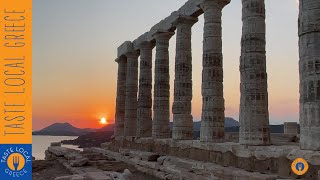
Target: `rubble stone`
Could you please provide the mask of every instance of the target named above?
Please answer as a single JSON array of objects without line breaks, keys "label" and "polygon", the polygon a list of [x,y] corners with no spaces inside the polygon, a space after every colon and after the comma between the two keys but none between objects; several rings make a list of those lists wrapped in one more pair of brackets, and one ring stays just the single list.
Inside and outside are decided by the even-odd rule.
[{"label": "rubble stone", "polygon": [[69,176],[63,176],[55,178],[55,180],[84,180],[86,179],[82,176],[78,175],[73,175]]},{"label": "rubble stone", "polygon": [[70,165],[73,167],[79,167],[83,166],[89,162],[89,159],[87,158],[83,158],[83,157],[78,159],[72,160],[70,161]]},{"label": "rubble stone", "polygon": [[131,150],[129,153],[129,156],[132,157],[136,157],[146,161],[157,161],[157,160],[159,156],[159,154],[150,152],[139,151],[135,151]]},{"label": "rubble stone", "polygon": [[50,147],[55,147],[56,146],[61,147],[61,142],[52,142],[50,145]]},{"label": "rubble stone", "polygon": [[77,151],[75,150],[70,149],[63,147],[56,146],[52,147],[48,147],[48,151],[54,155],[58,157],[61,157],[69,153]]},{"label": "rubble stone", "polygon": [[106,175],[102,172],[86,172],[86,179],[89,180],[111,180],[114,178],[110,178],[112,177]]}]

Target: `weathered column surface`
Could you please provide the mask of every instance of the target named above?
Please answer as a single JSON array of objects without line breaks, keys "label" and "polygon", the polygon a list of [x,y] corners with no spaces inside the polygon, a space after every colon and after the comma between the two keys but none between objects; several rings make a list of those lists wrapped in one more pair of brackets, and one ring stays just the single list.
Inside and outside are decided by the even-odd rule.
[{"label": "weathered column surface", "polygon": [[127,136],[136,136],[137,116],[137,101],[138,81],[138,53],[134,52],[126,54],[127,58],[127,64],[126,85],[126,89],[125,110],[125,114],[124,131],[124,135]]},{"label": "weathered column surface", "polygon": [[299,134],[298,133],[298,126],[297,122],[284,122],[284,134],[295,135]]},{"label": "weathered column surface", "polygon": [[301,129],[300,136],[300,145],[301,149],[308,150],[320,150],[320,17],[320,0],[300,0],[299,27],[299,44],[300,58],[299,62],[300,76],[300,125]]},{"label": "weathered column surface", "polygon": [[140,45],[140,68],[139,85],[138,106],[137,129],[137,136],[140,137],[151,137],[152,135],[152,50],[154,46],[151,43],[147,42],[142,42]]},{"label": "weathered column surface", "polygon": [[203,98],[201,124],[200,140],[206,142],[206,141],[213,142],[219,142],[223,141],[224,137],[224,120],[225,116],[224,112],[225,108],[224,106],[223,83],[223,66],[222,43],[222,29],[221,24],[222,10],[224,6],[230,3],[230,0],[207,0],[200,5],[204,12],[204,30],[203,53],[202,87],[202,94]]},{"label": "weathered column surface", "polygon": [[242,0],[242,19],[243,23],[242,32],[241,48],[240,67],[241,84],[240,87],[241,94],[240,107],[240,129],[239,140],[240,144],[251,145],[270,145],[270,130],[269,123],[268,100],[267,82],[266,61],[266,49],[265,31],[266,27],[265,22],[265,5],[264,0]]},{"label": "weathered column surface", "polygon": [[172,32],[159,32],[154,35],[156,42],[156,50],[155,69],[155,73],[154,96],[154,115],[152,128],[153,130],[152,132],[153,138],[170,138],[170,130],[169,126],[170,118],[170,110],[169,108],[170,104],[170,84],[169,79],[170,81],[169,68],[169,50],[168,52],[169,44],[169,39],[175,34]]},{"label": "weathered column surface", "polygon": [[193,139],[193,118],[191,114],[192,88],[192,63],[191,40],[191,27],[199,20],[196,18],[184,16],[180,16],[175,23],[176,28],[177,26],[176,43],[176,50],[175,69],[174,92],[174,100],[172,109],[173,115],[173,130],[172,135],[173,139],[180,140]]},{"label": "weathered column surface", "polygon": [[116,107],[115,120],[115,124],[114,133],[115,137],[123,136],[124,134],[124,122],[125,108],[126,88],[126,77],[127,61],[126,57],[120,56],[122,57],[117,58],[116,61],[118,64],[118,69],[117,88]]}]

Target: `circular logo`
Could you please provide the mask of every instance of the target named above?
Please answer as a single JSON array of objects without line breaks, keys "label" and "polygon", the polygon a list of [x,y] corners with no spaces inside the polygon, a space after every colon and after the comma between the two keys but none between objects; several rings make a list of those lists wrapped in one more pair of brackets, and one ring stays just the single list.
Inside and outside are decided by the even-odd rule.
[{"label": "circular logo", "polygon": [[8,158],[7,162],[7,166],[13,171],[18,171],[22,170],[25,165],[25,159],[23,155],[19,153],[15,153],[11,154]]},{"label": "circular logo", "polygon": [[303,175],[308,171],[309,167],[309,166],[306,160],[302,158],[298,158],[296,159],[292,162],[291,167],[292,170],[295,174],[301,176],[299,175]]}]

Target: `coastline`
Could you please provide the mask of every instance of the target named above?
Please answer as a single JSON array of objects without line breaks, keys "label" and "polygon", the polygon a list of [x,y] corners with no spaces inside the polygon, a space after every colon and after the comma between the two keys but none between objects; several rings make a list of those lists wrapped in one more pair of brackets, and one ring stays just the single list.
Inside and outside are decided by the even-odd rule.
[{"label": "coastline", "polygon": [[99,147],[100,145],[100,144],[111,141],[112,137],[114,133],[110,131],[103,131],[101,132],[94,132],[83,135],[80,136],[75,139],[71,140],[66,140],[60,141],[64,144],[72,145],[76,145],[80,147],[78,148],[93,147]]},{"label": "coastline", "polygon": [[[38,135],[34,135],[32,136],[33,140],[32,145],[33,145],[32,152],[32,156],[33,156],[38,160],[42,160],[45,158],[44,153],[53,141],[54,142],[59,142],[63,140],[70,140],[75,139],[78,137],[76,136],[56,136]],[[62,146],[69,147],[67,148],[77,149],[78,147],[79,146],[75,146],[67,145],[63,144]]]}]

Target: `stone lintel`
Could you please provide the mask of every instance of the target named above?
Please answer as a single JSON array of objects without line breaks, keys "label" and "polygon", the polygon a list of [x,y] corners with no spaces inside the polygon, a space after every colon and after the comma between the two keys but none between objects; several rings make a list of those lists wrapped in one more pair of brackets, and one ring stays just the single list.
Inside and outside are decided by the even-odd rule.
[{"label": "stone lintel", "polygon": [[192,26],[196,23],[198,22],[198,18],[187,16],[183,15],[179,15],[179,16],[173,24],[173,26],[178,27],[180,25],[187,25]]},{"label": "stone lintel", "polygon": [[175,30],[175,26],[174,28],[173,24],[179,16],[178,12],[176,11],[174,11],[171,15],[166,18],[162,20],[157,24],[151,28],[149,33],[148,40],[148,41],[152,41],[154,39],[154,35],[158,32],[174,31]]},{"label": "stone lintel", "polygon": [[119,57],[128,53],[129,52],[133,51],[134,50],[133,45],[134,44],[130,41],[125,41],[123,44],[118,47],[117,52],[118,57]]},{"label": "stone lintel", "polygon": [[200,9],[200,4],[205,0],[190,0],[186,2],[178,11],[179,15],[184,15],[193,17],[197,17],[201,15],[203,12],[201,8]]},{"label": "stone lintel", "polygon": [[144,44],[148,44],[149,43],[148,38],[149,32],[148,32],[144,33],[144,34],[140,36],[136,39],[133,41],[133,48],[134,50],[138,50],[142,48],[140,47],[144,45]]},{"label": "stone lintel", "polygon": [[203,0],[204,1],[200,4],[201,10],[202,8],[204,12],[206,10],[209,9],[214,8],[221,9],[231,2],[231,0]]},{"label": "stone lintel", "polygon": [[[176,27],[173,23],[176,21],[179,16],[184,16],[195,17],[195,18],[199,16],[203,13],[202,8],[201,10],[200,5],[205,0],[189,0],[177,11],[172,12],[171,15],[162,20],[151,28],[150,31],[145,33],[133,41],[134,42],[127,41],[118,47],[118,57],[127,53],[133,50],[139,50],[139,44],[144,41],[148,42],[152,42],[156,39],[154,39],[154,34],[155,34],[159,31],[174,31]],[[226,1],[231,1],[229,0],[223,0]]]}]

